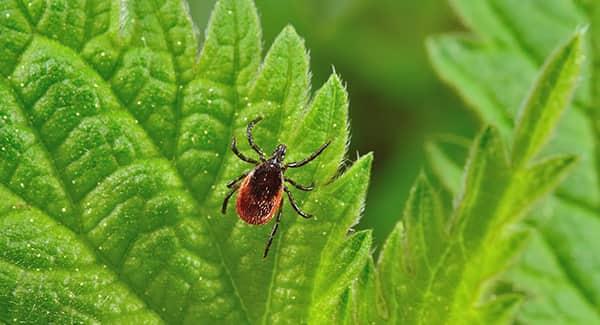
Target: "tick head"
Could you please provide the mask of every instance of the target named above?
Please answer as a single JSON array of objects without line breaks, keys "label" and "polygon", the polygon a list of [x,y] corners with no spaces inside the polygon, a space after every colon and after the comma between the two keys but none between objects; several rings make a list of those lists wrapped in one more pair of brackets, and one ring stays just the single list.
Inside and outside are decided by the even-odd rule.
[{"label": "tick head", "polygon": [[286,151],[287,149],[286,145],[282,144],[279,144],[276,148],[272,155],[272,160],[277,163],[280,164],[282,164],[285,158]]}]

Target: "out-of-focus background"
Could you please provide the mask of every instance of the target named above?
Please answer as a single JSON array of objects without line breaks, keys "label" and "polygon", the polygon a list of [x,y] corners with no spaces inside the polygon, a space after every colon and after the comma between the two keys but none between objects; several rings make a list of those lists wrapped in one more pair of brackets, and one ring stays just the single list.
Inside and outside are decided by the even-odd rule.
[{"label": "out-of-focus background", "polygon": [[[334,68],[346,82],[350,97],[350,109],[352,140],[348,158],[354,160],[357,153],[375,152],[375,163],[365,211],[358,228],[374,228],[375,246],[379,248],[397,220],[401,217],[404,203],[412,183],[424,164],[424,141],[429,138],[451,134],[472,137],[479,126],[476,117],[467,110],[459,98],[438,79],[429,64],[425,48],[425,40],[427,36],[444,32],[464,30],[446,0],[255,0],[261,18],[265,51],[286,24],[292,24],[304,38],[311,55],[313,89],[317,89],[327,78]],[[189,0],[192,15],[202,35],[215,0]]]}]

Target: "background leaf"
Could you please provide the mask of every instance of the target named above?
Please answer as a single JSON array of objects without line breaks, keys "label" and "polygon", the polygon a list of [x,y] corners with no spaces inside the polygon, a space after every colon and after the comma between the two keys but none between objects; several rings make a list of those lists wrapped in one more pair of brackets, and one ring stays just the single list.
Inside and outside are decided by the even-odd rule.
[{"label": "background leaf", "polygon": [[[516,131],[514,145],[508,151],[500,132],[491,126],[481,132],[471,147],[463,176],[463,180],[450,212],[446,212],[438,195],[422,175],[417,179],[405,208],[402,222],[398,224],[388,239],[379,259],[378,267],[385,304],[389,312],[386,321],[392,323],[505,323],[513,319],[515,311],[522,298],[518,291],[506,286],[499,278],[524,248],[529,238],[529,232],[515,226],[526,209],[556,186],[574,163],[574,157],[568,156],[545,160],[537,164],[535,155],[515,156],[515,151],[522,151],[521,142],[530,141]],[[539,137],[534,139],[535,146],[542,145],[555,126],[559,118],[535,119],[531,117],[534,111],[550,115],[563,110],[559,100],[556,106],[544,105],[554,98],[565,98],[562,106],[566,106],[582,64],[582,33],[576,33],[569,41],[550,56],[532,87],[531,100],[525,102],[519,123],[525,126],[523,130],[535,130]],[[449,160],[437,155],[435,162],[447,164]],[[447,177],[445,181],[452,183],[455,177]],[[536,186],[535,191],[528,186]],[[530,183],[532,176],[536,181]]]},{"label": "background leaf", "polygon": [[[456,11],[478,36],[465,41],[465,37],[445,36],[433,38],[429,45],[431,59],[442,78],[454,86],[485,122],[497,125],[508,138],[518,112],[514,110],[523,96],[522,85],[533,78],[536,70],[542,63],[541,58],[577,28],[590,23],[592,31],[583,39],[589,60],[585,65],[572,108],[565,114],[556,133],[541,154],[550,155],[563,152],[575,153],[579,158],[577,166],[557,191],[556,195],[534,211],[527,221],[538,229],[521,260],[508,275],[527,296],[517,320],[526,323],[596,323],[600,318],[598,280],[593,270],[598,269],[598,256],[587,248],[594,247],[599,227],[597,210],[600,206],[598,156],[598,130],[594,121],[598,113],[598,90],[594,91],[598,73],[597,64],[597,22],[592,2],[552,1],[526,1],[517,3],[509,0],[495,0],[485,2],[453,1]],[[547,167],[539,165],[537,170],[530,170],[531,176],[543,173],[561,160],[547,162]],[[439,165],[436,170],[445,168]]]}]

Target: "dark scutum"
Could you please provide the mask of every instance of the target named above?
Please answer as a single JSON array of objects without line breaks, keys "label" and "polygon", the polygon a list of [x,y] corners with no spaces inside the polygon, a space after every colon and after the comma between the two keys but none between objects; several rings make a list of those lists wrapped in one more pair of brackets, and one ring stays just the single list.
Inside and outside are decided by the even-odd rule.
[{"label": "dark scutum", "polygon": [[280,205],[283,186],[283,178],[281,170],[277,165],[268,162],[257,166],[253,172],[247,176],[245,183],[241,187],[236,206],[237,211],[240,217],[248,223],[257,225],[266,223],[273,217]]},{"label": "dark scutum", "polygon": [[268,162],[259,165],[253,173],[248,184],[250,191],[250,193],[254,200],[259,201],[270,201],[281,191],[283,178],[281,168]]}]

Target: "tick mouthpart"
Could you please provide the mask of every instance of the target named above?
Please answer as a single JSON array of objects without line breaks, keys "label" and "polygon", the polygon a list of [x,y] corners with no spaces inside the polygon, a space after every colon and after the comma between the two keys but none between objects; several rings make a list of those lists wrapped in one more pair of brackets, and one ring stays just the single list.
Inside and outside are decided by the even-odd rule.
[{"label": "tick mouthpart", "polygon": [[286,145],[282,144],[279,144],[274,151],[272,155],[272,160],[277,163],[282,164],[285,158],[286,153],[287,149]]}]

